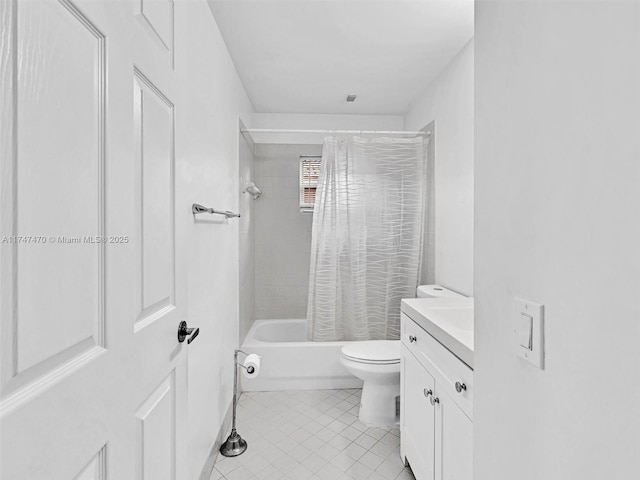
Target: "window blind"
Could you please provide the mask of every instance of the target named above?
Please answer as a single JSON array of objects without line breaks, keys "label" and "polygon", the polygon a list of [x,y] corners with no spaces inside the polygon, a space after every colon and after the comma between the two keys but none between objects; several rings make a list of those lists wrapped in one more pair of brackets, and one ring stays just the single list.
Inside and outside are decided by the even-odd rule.
[{"label": "window blind", "polygon": [[300,194],[299,201],[301,211],[312,211],[314,206],[317,186],[319,178],[321,158],[320,156],[300,156]]}]

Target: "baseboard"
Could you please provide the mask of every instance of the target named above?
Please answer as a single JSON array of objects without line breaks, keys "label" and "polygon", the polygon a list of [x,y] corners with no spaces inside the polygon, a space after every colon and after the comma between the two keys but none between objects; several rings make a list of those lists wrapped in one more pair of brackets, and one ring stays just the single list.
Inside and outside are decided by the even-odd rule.
[{"label": "baseboard", "polygon": [[221,426],[210,452],[204,464],[199,477],[199,480],[209,480],[213,471],[219,452],[220,447],[226,439],[228,431],[231,425],[233,404],[230,404],[228,408]]}]

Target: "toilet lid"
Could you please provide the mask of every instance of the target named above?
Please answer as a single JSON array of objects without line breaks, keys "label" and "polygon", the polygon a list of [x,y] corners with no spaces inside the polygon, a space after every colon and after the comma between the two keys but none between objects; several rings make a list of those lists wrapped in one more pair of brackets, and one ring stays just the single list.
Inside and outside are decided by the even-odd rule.
[{"label": "toilet lid", "polygon": [[373,341],[356,341],[347,343],[342,349],[342,354],[346,357],[353,360],[362,362],[383,364],[398,363],[400,360],[400,340],[375,340]]}]

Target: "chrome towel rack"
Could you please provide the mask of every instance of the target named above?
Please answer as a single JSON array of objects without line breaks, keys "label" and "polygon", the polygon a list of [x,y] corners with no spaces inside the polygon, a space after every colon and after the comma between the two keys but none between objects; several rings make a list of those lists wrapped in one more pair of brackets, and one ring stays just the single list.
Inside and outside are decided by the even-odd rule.
[{"label": "chrome towel rack", "polygon": [[203,213],[216,214],[222,215],[226,218],[238,218],[242,215],[235,213],[228,211],[222,211],[216,210],[212,208],[205,207],[199,204],[192,204],[192,212],[194,215]]}]

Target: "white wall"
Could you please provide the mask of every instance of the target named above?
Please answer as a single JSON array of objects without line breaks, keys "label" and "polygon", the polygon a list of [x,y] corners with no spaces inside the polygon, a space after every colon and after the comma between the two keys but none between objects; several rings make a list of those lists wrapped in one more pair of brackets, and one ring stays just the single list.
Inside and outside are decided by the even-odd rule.
[{"label": "white wall", "polygon": [[[254,113],[251,119],[250,128],[295,129],[368,130],[403,130],[403,117],[398,115],[358,115],[336,114],[290,114],[268,113]],[[253,133],[252,135],[256,143],[295,144],[323,144],[324,134],[269,134]]]},{"label": "white wall", "polygon": [[[239,204],[239,173],[238,164],[239,134],[238,115],[249,115],[252,109],[206,2],[202,0],[175,3],[176,39],[176,70],[179,76],[180,96],[176,104],[176,115],[183,118],[177,122],[176,143],[176,195],[179,211],[191,217],[190,208],[192,202],[237,211]],[[188,301],[189,326],[200,326],[200,336],[189,348],[189,444],[190,478],[197,479],[207,458],[231,401],[233,372],[233,350],[238,341],[238,264],[239,219],[215,222],[212,218],[196,223],[189,217],[186,251],[180,252],[189,256]]]},{"label": "white wall", "polygon": [[473,98],[474,62],[473,41],[470,41],[439,76],[411,106],[404,118],[404,128],[408,130],[418,130],[435,121],[435,223],[435,279],[437,283],[467,295],[473,295],[473,180],[474,158],[473,146],[474,138],[473,126],[474,114]]},{"label": "white wall", "polygon": [[[640,468],[640,186],[640,2],[595,2],[481,1],[476,4],[475,277],[476,316],[474,478],[479,480],[636,479]],[[546,305],[546,369],[538,371],[512,354],[512,300],[517,295]]]}]

